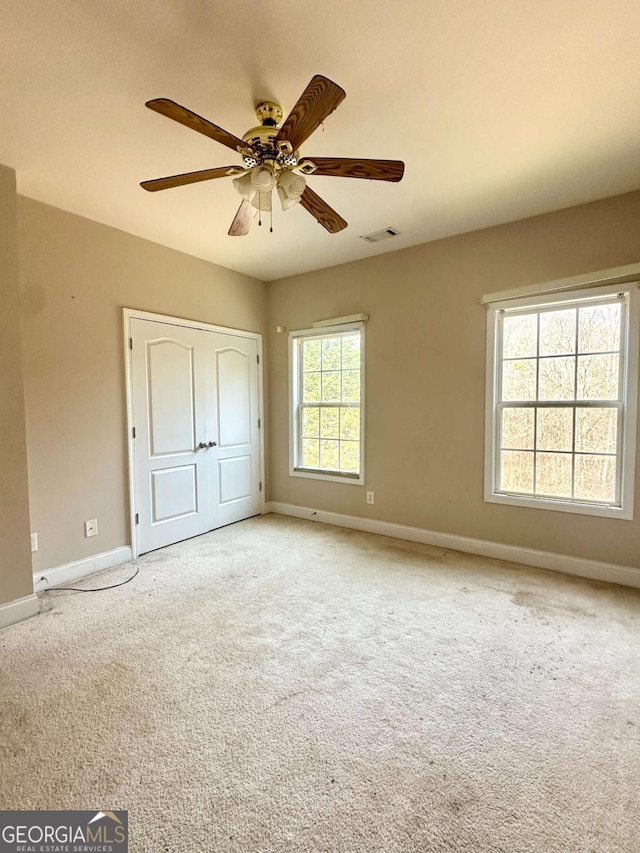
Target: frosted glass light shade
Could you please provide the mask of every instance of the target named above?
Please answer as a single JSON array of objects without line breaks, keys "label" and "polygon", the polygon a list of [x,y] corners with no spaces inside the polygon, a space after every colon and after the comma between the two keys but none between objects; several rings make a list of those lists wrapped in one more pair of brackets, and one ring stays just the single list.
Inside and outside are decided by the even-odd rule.
[{"label": "frosted glass light shade", "polygon": [[279,186],[283,188],[289,197],[301,196],[306,186],[306,181],[304,177],[289,170],[284,170],[280,173],[279,182]]},{"label": "frosted glass light shade", "polygon": [[248,172],[237,178],[233,179],[233,183],[239,194],[247,201],[251,202],[256,192],[256,189],[252,182],[252,172]]},{"label": "frosted glass light shade", "polygon": [[283,210],[289,209],[299,202],[300,198],[306,187],[306,180],[300,175],[288,170],[280,172],[278,184],[278,192]]},{"label": "frosted glass light shade", "polygon": [[277,189],[281,204],[283,210],[287,210],[295,206],[300,200],[299,196],[291,198],[287,196],[286,191],[281,187],[279,185]]},{"label": "frosted glass light shade", "polygon": [[276,185],[283,210],[287,210],[297,204],[306,187],[306,182],[304,177],[287,169],[276,171],[269,165],[261,165],[253,168],[238,178],[234,178],[233,182],[239,194],[255,208],[260,211],[272,211],[272,192]]},{"label": "frosted glass light shade", "polygon": [[251,170],[251,182],[255,190],[261,193],[269,193],[275,188],[276,180],[273,172],[268,166],[258,166]]},{"label": "frosted glass light shade", "polygon": [[260,211],[271,211],[272,207],[272,191],[270,190],[265,192],[256,192],[251,200],[251,203],[253,207]]}]

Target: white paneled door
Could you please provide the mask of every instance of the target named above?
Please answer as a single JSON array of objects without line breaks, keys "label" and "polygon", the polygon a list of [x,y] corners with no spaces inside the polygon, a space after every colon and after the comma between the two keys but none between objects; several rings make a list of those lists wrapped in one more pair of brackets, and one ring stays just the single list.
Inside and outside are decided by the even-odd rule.
[{"label": "white paneled door", "polygon": [[261,511],[260,473],[258,341],[254,338],[132,317],[130,324],[131,421],[133,425],[133,479],[137,552],[141,554],[257,514]]}]

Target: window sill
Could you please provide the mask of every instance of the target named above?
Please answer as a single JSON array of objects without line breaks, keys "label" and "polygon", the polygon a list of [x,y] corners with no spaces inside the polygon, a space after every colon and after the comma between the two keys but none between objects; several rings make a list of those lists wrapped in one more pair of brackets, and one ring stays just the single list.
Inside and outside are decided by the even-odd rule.
[{"label": "window sill", "polygon": [[290,477],[297,477],[311,479],[321,480],[351,485],[364,485],[364,478],[363,474],[353,476],[344,474],[325,472],[318,472],[314,470],[310,470],[297,468],[290,468],[289,473]]},{"label": "window sill", "polygon": [[485,502],[529,508],[565,512],[576,514],[593,516],[623,520],[633,520],[633,507],[627,508],[590,504],[573,503],[569,501],[556,500],[497,493],[490,493],[485,495]]}]

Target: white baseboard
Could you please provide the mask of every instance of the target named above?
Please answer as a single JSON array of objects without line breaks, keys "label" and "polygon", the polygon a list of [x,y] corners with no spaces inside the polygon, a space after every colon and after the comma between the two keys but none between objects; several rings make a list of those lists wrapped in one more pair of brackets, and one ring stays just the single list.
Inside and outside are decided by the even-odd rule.
[{"label": "white baseboard", "polygon": [[265,501],[261,514],[268,514],[272,512],[273,511],[272,506],[272,502],[268,501]]},{"label": "white baseboard", "polygon": [[640,569],[601,562],[499,543],[432,531],[404,525],[324,511],[272,501],[271,506],[272,512],[391,537],[526,565],[632,587],[640,588]]},{"label": "white baseboard", "polygon": [[0,629],[38,614],[40,610],[40,602],[34,594],[0,605]]},{"label": "white baseboard", "polygon": [[80,579],[101,570],[113,567],[132,560],[132,549],[128,546],[122,546],[107,552],[99,553],[83,559],[39,572],[34,574],[34,591],[39,592]]}]

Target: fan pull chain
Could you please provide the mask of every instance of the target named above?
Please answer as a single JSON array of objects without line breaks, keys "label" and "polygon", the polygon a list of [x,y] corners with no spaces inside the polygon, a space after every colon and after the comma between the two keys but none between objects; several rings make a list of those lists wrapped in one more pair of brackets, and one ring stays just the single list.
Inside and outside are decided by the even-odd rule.
[{"label": "fan pull chain", "polygon": [[259,201],[258,207],[259,213],[258,226],[262,226],[261,211],[261,192],[258,192],[258,203]]},{"label": "fan pull chain", "polygon": [[270,211],[269,209],[270,215],[270,233],[273,233],[273,229],[272,212],[272,205],[270,205]]}]

